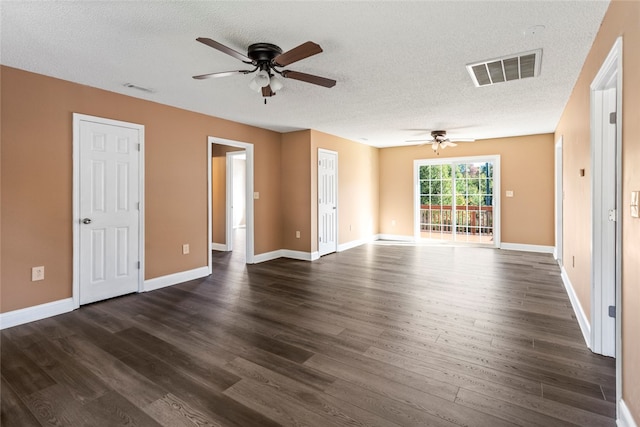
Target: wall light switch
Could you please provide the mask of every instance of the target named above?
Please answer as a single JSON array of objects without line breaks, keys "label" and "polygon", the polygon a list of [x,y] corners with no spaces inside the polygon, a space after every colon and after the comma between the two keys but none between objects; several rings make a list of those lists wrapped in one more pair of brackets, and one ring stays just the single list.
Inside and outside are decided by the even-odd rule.
[{"label": "wall light switch", "polygon": [[295,236],[296,234],[296,238],[300,238],[300,231],[296,231]]},{"label": "wall light switch", "polygon": [[257,200],[258,198],[259,200],[260,196],[259,192],[254,192],[253,198]]},{"label": "wall light switch", "polygon": [[631,194],[631,204],[630,202],[631,217],[635,218],[639,218],[639,196],[640,192],[638,191],[632,191]]},{"label": "wall light switch", "polygon": [[506,190],[506,197],[514,197],[514,192],[511,190]]},{"label": "wall light switch", "polygon": [[185,255],[190,253],[190,248],[189,244],[183,244],[182,247],[182,253]]}]

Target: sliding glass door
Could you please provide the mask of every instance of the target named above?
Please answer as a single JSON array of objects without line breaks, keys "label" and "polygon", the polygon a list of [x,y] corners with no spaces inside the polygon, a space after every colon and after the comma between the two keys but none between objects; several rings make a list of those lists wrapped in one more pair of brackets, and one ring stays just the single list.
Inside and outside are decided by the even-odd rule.
[{"label": "sliding glass door", "polygon": [[417,238],[444,241],[477,243],[499,246],[499,240],[496,231],[499,227],[499,213],[497,209],[496,187],[499,182],[499,156],[478,158],[460,158],[416,161],[415,168],[417,182],[416,207],[417,228],[416,232]]}]

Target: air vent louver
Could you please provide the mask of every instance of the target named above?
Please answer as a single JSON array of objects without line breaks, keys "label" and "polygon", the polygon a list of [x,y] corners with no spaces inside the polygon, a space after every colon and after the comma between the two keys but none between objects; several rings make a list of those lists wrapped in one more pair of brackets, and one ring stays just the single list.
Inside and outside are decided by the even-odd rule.
[{"label": "air vent louver", "polygon": [[503,82],[538,76],[540,69],[542,49],[509,56],[471,64],[467,65],[466,67],[474,83],[477,87],[491,85],[498,83]]}]

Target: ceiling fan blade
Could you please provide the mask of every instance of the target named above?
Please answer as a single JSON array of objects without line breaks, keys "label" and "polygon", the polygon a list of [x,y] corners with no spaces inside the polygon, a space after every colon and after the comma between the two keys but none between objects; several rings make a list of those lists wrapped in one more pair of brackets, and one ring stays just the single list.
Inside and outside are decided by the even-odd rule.
[{"label": "ceiling fan blade", "polygon": [[473,142],[476,140],[473,138],[451,138],[450,141],[461,142]]},{"label": "ceiling fan blade", "polygon": [[213,78],[224,77],[240,73],[241,74],[247,74],[251,72],[251,70],[235,70],[233,71],[219,72],[211,73],[200,75],[193,76],[193,79],[201,80],[204,79]]},{"label": "ceiling fan blade", "polygon": [[412,143],[431,143],[435,140],[431,139],[417,139],[415,140],[405,140],[405,142]]},{"label": "ceiling fan blade", "polygon": [[218,42],[208,38],[200,37],[195,40],[208,46],[218,50],[235,58],[248,63],[252,63],[252,60],[243,54],[236,51]]},{"label": "ceiling fan blade", "polygon": [[281,67],[289,65],[293,63],[322,52],[322,48],[317,44],[313,42],[309,41],[294,48],[275,57],[272,61],[275,65]]},{"label": "ceiling fan blade", "polygon": [[309,74],[294,71],[284,70],[281,75],[285,78],[289,78],[314,84],[329,88],[335,86],[336,82],[335,80]]},{"label": "ceiling fan blade", "polygon": [[459,144],[457,144],[451,141],[447,141],[446,146],[455,147]]},{"label": "ceiling fan blade", "polygon": [[262,96],[265,97],[270,97],[276,95],[276,93],[272,91],[270,85],[266,85],[268,86],[262,87]]}]

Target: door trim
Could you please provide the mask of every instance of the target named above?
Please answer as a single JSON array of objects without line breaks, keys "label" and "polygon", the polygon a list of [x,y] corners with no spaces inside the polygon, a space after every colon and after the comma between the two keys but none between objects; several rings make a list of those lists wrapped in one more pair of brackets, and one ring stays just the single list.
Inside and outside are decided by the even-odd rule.
[{"label": "door trim", "polygon": [[246,195],[246,251],[245,260],[247,264],[255,264],[254,242],[254,144],[250,143],[209,136],[207,140],[207,172],[208,179],[207,184],[207,223],[208,229],[207,238],[209,243],[208,258],[208,262],[209,274],[212,274],[213,270],[212,248],[211,243],[213,241],[212,228],[212,145],[217,144],[243,148],[246,153],[246,185],[245,189]]},{"label": "door trim", "polygon": [[[493,164],[493,199],[494,203],[493,214],[493,236],[494,242],[493,247],[497,248],[501,248],[501,233],[500,200],[501,193],[500,180],[500,155],[486,155],[484,156],[456,157],[447,157],[439,159],[418,159],[414,160],[413,180],[414,190],[414,202],[413,206],[414,216],[414,241],[418,242],[422,240],[420,230],[420,195],[419,170],[420,166],[426,165],[448,163],[461,163],[480,162],[490,160]],[[474,243],[456,242],[457,245],[474,246]],[[491,246],[483,243],[482,247],[489,247]]]},{"label": "door trim", "polygon": [[145,211],[144,176],[145,178],[144,163],[145,143],[144,125],[77,113],[73,113],[73,163],[72,206],[73,256],[73,271],[72,296],[74,308],[79,308],[80,304],[80,207],[80,123],[83,121],[138,130],[140,148],[139,153],[139,200],[138,231],[138,257],[140,264],[138,275],[138,292],[142,292],[144,287],[145,255],[144,251],[145,245],[144,239],[145,235]]}]

